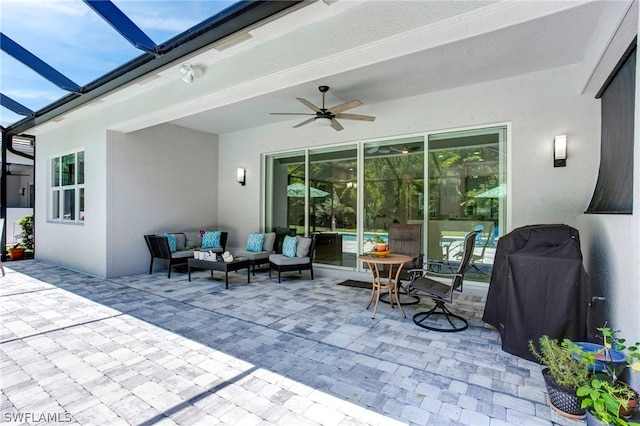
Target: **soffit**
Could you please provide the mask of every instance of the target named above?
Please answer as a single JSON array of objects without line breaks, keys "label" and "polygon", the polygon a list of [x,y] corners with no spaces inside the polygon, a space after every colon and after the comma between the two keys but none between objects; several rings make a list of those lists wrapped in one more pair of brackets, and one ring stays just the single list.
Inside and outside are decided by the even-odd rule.
[{"label": "soffit", "polygon": [[[174,124],[214,133],[223,133],[244,128],[292,120],[292,125],[303,120],[298,117],[270,116],[268,112],[309,112],[294,97],[302,97],[318,105],[321,98],[316,86],[323,84],[332,88],[327,99],[328,106],[358,98],[366,104],[353,112],[368,114],[367,106],[396,99],[494,80],[577,63],[581,61],[588,41],[605,5],[601,3],[591,3],[509,26],[501,26],[488,32],[470,35],[462,23],[457,30],[454,23],[434,29],[433,39],[443,40],[411,53],[385,60],[371,63],[334,73],[328,69],[316,74],[311,70],[305,70],[312,80],[230,104],[226,104],[172,121]],[[348,58],[342,56],[341,61],[348,62]],[[448,33],[446,37],[435,32]],[[381,49],[392,50],[384,45]],[[409,14],[415,17],[418,13]]]},{"label": "soffit", "polygon": [[[134,113],[131,119],[112,126],[115,130],[132,131],[165,122],[217,134],[284,121],[292,118],[270,116],[269,112],[309,112],[294,97],[303,97],[317,104],[321,101],[317,85],[326,84],[332,88],[327,98],[327,106],[358,98],[366,104],[353,111],[366,114],[367,105],[415,95],[497,79],[580,62],[593,31],[608,2],[469,2],[465,1],[419,2],[353,1],[344,0],[333,3],[316,2],[235,37],[239,43],[227,45],[222,49],[207,49],[170,66],[148,78],[103,98],[95,105],[99,108],[125,101]],[[206,69],[203,78],[191,85],[181,83],[177,69],[183,61],[198,64]],[[136,98],[140,104],[153,104],[153,110],[145,112],[142,105],[136,107]]]}]

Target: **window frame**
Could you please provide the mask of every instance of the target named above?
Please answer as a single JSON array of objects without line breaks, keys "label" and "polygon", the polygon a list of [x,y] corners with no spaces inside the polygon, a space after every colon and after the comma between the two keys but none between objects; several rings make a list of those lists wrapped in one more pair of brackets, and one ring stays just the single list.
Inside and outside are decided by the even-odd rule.
[{"label": "window frame", "polygon": [[[54,223],[77,224],[83,224],[85,220],[85,204],[84,200],[85,190],[85,173],[86,151],[84,147],[83,147],[53,155],[48,157],[48,220]],[[73,170],[73,175],[65,175],[63,165],[72,166]],[[66,218],[67,214],[65,212],[68,205],[74,210],[69,213],[70,218]],[[70,156],[73,156],[73,162],[66,161],[64,160]],[[64,194],[71,194],[71,198],[68,197]]]}]

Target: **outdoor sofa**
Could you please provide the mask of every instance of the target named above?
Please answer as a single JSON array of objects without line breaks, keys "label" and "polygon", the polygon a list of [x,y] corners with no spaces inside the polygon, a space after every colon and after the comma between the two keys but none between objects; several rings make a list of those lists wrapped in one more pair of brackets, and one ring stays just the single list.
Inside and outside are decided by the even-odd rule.
[{"label": "outdoor sofa", "polygon": [[168,262],[168,278],[171,278],[171,269],[176,266],[182,265],[186,265],[189,258],[193,258],[195,249],[203,251],[210,251],[217,254],[225,252],[228,233],[223,231],[211,231],[199,230],[201,231],[181,232],[172,232],[144,235],[151,257],[149,270],[149,274],[152,274],[155,259],[160,259]]}]

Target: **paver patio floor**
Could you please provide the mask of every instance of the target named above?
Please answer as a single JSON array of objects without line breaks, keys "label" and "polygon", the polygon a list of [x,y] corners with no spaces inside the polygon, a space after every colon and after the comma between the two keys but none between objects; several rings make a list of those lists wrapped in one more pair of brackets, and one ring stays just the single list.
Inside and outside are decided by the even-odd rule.
[{"label": "paver patio floor", "polygon": [[293,274],[284,274],[281,285],[261,271],[247,285],[245,272],[229,274],[230,289],[224,290],[224,276],[203,271],[194,272],[190,283],[185,272],[174,272],[169,280],[164,272],[104,280],[35,260],[5,263],[6,276],[0,279],[0,367],[2,423],[15,424],[146,425],[401,425],[580,425],[549,410],[539,365],[501,351],[499,333],[482,322],[483,297],[460,295],[452,308],[470,321],[469,329],[459,333],[433,333],[413,325],[411,315],[432,305],[428,302],[405,307],[406,319],[388,305],[380,305],[375,320],[365,308],[369,290],[335,285],[341,280],[322,276],[312,281]]}]

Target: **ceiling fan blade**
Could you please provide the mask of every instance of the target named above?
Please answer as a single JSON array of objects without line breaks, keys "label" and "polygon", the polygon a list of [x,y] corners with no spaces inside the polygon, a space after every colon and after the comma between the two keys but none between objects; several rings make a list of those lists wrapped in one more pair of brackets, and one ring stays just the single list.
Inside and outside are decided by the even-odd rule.
[{"label": "ceiling fan blade", "polygon": [[317,114],[309,113],[270,113],[270,115],[304,115],[306,116],[313,115],[315,116]]},{"label": "ceiling fan blade", "polygon": [[348,102],[329,108],[329,112],[336,114],[359,106],[362,105],[362,102],[358,100],[354,100],[349,102]]},{"label": "ceiling fan blade", "polygon": [[372,116],[363,115],[355,114],[350,114],[340,113],[335,115],[336,118],[352,120],[369,121],[374,121],[376,117]]},{"label": "ceiling fan blade", "polygon": [[316,112],[322,112],[322,110],[310,102],[302,98],[295,98],[299,101],[312,110]]},{"label": "ceiling fan blade", "polygon": [[340,131],[344,129],[342,125],[334,118],[332,118],[331,123],[331,127],[337,131]]},{"label": "ceiling fan blade", "polygon": [[292,127],[296,128],[299,127],[300,127],[309,123],[315,120],[316,117],[314,116]]},{"label": "ceiling fan blade", "polygon": [[378,152],[379,151],[379,147],[375,146],[371,148],[370,147],[367,151],[367,154],[374,154]]}]

